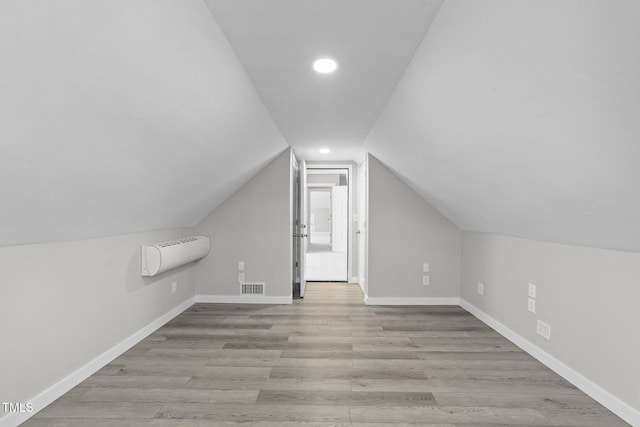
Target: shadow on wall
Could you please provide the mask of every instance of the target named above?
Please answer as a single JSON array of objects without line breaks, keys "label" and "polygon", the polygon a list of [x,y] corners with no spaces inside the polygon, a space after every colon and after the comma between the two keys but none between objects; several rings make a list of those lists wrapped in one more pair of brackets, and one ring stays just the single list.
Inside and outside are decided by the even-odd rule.
[{"label": "shadow on wall", "polygon": [[181,274],[189,269],[194,267],[199,260],[164,272],[154,276],[141,276],[141,251],[139,247],[131,256],[128,264],[125,284],[127,293],[132,293],[144,288],[144,287],[167,281],[167,280],[172,279],[176,281]]}]

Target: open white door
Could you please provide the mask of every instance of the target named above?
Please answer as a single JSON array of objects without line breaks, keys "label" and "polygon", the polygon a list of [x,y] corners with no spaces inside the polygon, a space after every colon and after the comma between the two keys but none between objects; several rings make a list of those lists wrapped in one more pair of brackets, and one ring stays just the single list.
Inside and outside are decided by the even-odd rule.
[{"label": "open white door", "polygon": [[332,192],[331,197],[331,217],[332,233],[331,237],[332,249],[333,252],[347,252],[348,232],[348,186],[335,186],[331,188]]},{"label": "open white door", "polygon": [[291,172],[292,176],[291,183],[291,199],[292,239],[292,296],[296,296],[299,291],[300,275],[300,238],[299,240],[298,235],[300,212],[299,210],[300,206],[299,199],[300,195],[299,186],[299,167],[298,162],[293,153],[291,157],[292,162],[291,167]]},{"label": "open white door", "polygon": [[306,267],[305,269],[308,238],[309,234],[308,219],[309,218],[308,207],[307,176],[307,169],[305,160],[301,160],[300,164],[299,177],[300,181],[299,186],[300,198],[299,196],[300,208],[300,226],[298,235],[300,240],[300,297],[303,298],[305,293],[306,283]]}]

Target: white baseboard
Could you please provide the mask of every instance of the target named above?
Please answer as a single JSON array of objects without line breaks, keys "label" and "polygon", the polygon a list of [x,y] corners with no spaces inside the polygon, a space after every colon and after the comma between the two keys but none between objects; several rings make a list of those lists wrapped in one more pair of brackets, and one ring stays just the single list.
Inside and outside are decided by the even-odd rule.
[{"label": "white baseboard", "polygon": [[359,277],[353,276],[355,277],[352,277],[349,283],[359,283]]},{"label": "white baseboard", "polygon": [[427,306],[434,305],[451,305],[458,306],[460,299],[456,297],[380,297],[365,297],[365,304],[370,305],[403,305],[412,306],[423,305]]},{"label": "white baseboard", "polygon": [[274,296],[252,295],[196,295],[196,302],[201,303],[224,303],[247,304],[292,304],[293,300],[292,296]]},{"label": "white baseboard", "polygon": [[33,404],[34,411],[30,413],[18,413],[20,412],[9,413],[0,419],[0,427],[11,427],[19,425],[53,402],[112,361],[118,357],[169,321],[186,310],[196,302],[195,297],[191,297],[179,305],[114,346],[33,398],[27,401]]},{"label": "white baseboard", "polygon": [[640,426],[640,412],[602,388],[523,337],[479,309],[464,299],[460,299],[460,305],[466,310],[508,339],[516,345],[597,401],[608,409],[633,426]]}]

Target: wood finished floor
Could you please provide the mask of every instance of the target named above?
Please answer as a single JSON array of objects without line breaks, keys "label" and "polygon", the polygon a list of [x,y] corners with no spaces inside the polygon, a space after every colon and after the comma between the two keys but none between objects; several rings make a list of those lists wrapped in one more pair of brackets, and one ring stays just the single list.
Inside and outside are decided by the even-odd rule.
[{"label": "wood finished floor", "polygon": [[138,426],[175,427],[222,426],[226,427],[425,426],[589,426],[608,427],[628,425],[460,307],[414,307],[364,306],[359,286],[342,284],[309,284],[305,299],[289,305],[196,304],[26,422],[24,426]]}]

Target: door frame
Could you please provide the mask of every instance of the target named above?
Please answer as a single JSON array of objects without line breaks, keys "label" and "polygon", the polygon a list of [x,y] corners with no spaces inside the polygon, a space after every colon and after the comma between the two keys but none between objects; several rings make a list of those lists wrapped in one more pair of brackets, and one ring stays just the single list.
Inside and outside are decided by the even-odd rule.
[{"label": "door frame", "polygon": [[[312,161],[310,162],[306,162],[306,169],[338,169],[347,170],[348,198],[348,203],[347,240],[347,283],[352,283],[354,278],[352,275],[353,267],[353,235],[354,231],[353,218],[353,188],[354,186],[353,163],[329,163]],[[306,187],[303,191],[307,191]]]},{"label": "door frame", "polygon": [[292,261],[291,271],[292,293],[292,298],[294,295],[294,290],[297,284],[299,284],[300,268],[299,264],[300,250],[300,243],[297,236],[298,234],[298,223],[300,214],[299,209],[299,163],[292,151],[291,153],[290,188],[290,216],[291,232],[292,236],[290,252]]},{"label": "door frame", "polygon": [[300,241],[300,257],[299,262],[300,270],[300,298],[304,298],[306,287],[306,257],[309,235],[309,221],[308,223],[309,211],[308,200],[309,198],[307,190],[307,169],[306,162],[303,158],[299,164],[299,192],[300,196],[299,205],[300,210],[298,234]]}]

